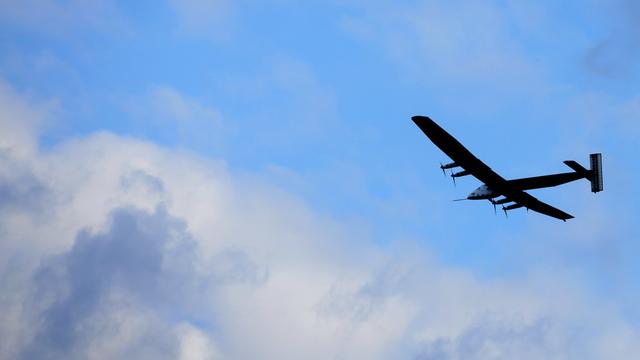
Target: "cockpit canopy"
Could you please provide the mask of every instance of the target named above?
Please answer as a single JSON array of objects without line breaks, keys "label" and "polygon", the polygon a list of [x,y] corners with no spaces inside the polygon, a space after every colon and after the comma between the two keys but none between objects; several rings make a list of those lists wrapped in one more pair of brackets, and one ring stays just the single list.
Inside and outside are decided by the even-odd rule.
[{"label": "cockpit canopy", "polygon": [[489,199],[497,196],[495,194],[494,196],[494,191],[490,189],[487,185],[482,185],[474,190],[473,192],[468,195],[467,199],[473,200],[480,199]]}]

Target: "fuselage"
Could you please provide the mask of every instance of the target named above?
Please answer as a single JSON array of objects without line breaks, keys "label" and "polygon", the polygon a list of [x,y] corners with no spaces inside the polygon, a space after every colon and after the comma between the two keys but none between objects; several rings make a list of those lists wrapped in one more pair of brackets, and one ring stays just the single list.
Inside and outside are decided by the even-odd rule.
[{"label": "fuselage", "polygon": [[501,194],[495,191],[488,186],[486,185],[482,185],[476,189],[468,195],[467,199],[472,200],[481,200],[492,199],[501,195]]}]

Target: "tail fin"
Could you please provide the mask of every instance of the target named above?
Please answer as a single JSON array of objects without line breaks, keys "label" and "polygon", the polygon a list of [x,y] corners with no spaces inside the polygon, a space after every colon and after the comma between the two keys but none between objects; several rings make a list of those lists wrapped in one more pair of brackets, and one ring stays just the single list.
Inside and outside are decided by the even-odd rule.
[{"label": "tail fin", "polygon": [[590,176],[589,180],[591,181],[592,192],[596,193],[597,192],[603,191],[603,185],[602,162],[602,154],[600,153],[590,154],[590,161],[591,165]]},{"label": "tail fin", "polygon": [[576,162],[572,160],[564,161],[564,163],[576,172],[582,175],[591,182],[591,189],[593,193],[599,192],[603,190],[602,162],[602,156],[600,153],[590,154],[590,160],[591,168],[592,169],[588,170]]}]

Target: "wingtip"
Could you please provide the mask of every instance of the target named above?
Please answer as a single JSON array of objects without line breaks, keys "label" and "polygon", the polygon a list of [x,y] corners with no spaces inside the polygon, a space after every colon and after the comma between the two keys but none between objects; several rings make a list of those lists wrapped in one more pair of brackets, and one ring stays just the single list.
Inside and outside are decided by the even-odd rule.
[{"label": "wingtip", "polygon": [[435,126],[437,126],[435,122],[430,118],[427,116],[416,115],[411,117],[412,120],[415,124],[416,125],[424,131],[425,129],[429,129]]},{"label": "wingtip", "polygon": [[415,115],[411,117],[412,121],[416,123],[424,121],[432,121],[429,117],[420,115]]}]

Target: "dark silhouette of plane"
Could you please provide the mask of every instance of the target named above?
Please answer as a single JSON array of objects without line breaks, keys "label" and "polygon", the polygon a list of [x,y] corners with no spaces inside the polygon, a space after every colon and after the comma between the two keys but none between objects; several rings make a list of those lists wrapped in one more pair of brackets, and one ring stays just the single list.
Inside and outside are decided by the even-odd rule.
[{"label": "dark silhouette of plane", "polygon": [[412,120],[427,136],[434,144],[454,161],[440,166],[446,176],[445,169],[462,168],[462,171],[450,173],[455,185],[456,177],[472,175],[484,183],[462,200],[488,200],[494,205],[494,213],[497,205],[502,205],[502,209],[507,216],[507,211],[523,207],[564,221],[573,218],[573,216],[540,201],[523,190],[552,187],[585,178],[590,181],[592,192],[596,193],[603,190],[602,164],[602,155],[598,153],[590,155],[592,169],[588,170],[576,162],[571,160],[563,162],[574,171],[563,173],[510,180],[506,180],[477,158],[452,136],[427,116],[413,116]]}]

